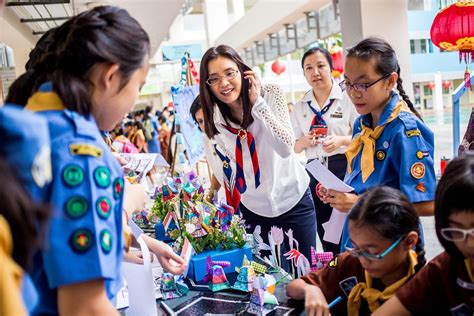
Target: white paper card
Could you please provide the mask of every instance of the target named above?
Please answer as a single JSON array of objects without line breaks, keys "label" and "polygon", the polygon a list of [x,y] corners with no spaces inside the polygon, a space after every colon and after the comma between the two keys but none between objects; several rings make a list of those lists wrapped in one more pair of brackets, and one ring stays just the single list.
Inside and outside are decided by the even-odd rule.
[{"label": "white paper card", "polygon": [[343,213],[333,208],[330,218],[328,222],[322,224],[325,231],[323,238],[323,240],[336,244],[338,244],[341,238],[342,233],[345,222],[346,221],[347,213]]},{"label": "white paper card", "polygon": [[[351,192],[355,189],[345,183],[332,173],[327,167],[322,164],[319,160],[316,159],[306,165],[307,170],[311,173],[318,182],[328,189],[332,189],[341,192]],[[348,214],[339,211],[333,208],[329,221],[322,224],[325,232],[323,240],[337,244],[339,243],[347,215]]]},{"label": "white paper card", "polygon": [[353,188],[342,181],[317,159],[314,160],[307,164],[306,168],[313,176],[321,184],[328,189],[332,189],[341,192],[350,192],[354,190]]},{"label": "white paper card", "polygon": [[141,236],[137,240],[140,245],[143,256],[144,265],[124,262],[123,265],[123,272],[127,283],[130,306],[126,313],[127,315],[134,316],[142,315],[145,316],[157,316],[157,310],[155,296],[155,292],[149,251],[147,245]]}]

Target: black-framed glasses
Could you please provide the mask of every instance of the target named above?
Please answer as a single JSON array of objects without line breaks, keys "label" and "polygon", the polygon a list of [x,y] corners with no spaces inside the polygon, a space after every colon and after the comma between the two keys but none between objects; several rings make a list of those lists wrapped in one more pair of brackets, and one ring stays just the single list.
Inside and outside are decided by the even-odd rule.
[{"label": "black-framed glasses", "polygon": [[474,228],[469,229],[453,228],[441,228],[440,232],[443,238],[449,241],[463,241],[468,237],[466,236],[470,235],[474,237]]},{"label": "black-framed glasses", "polygon": [[210,76],[206,81],[206,83],[210,86],[214,86],[218,84],[222,80],[220,79],[225,79],[227,81],[233,80],[237,75],[239,72],[238,70],[230,69],[225,72],[223,76],[215,75]]},{"label": "black-framed glasses", "polygon": [[357,249],[349,247],[347,245],[350,239],[347,240],[344,246],[345,250],[349,252],[352,255],[358,258],[362,257],[368,260],[382,260],[389,253],[400,243],[404,236],[402,236],[396,240],[391,246],[381,253],[377,254],[372,254],[366,251],[357,250]]},{"label": "black-framed glasses", "polygon": [[390,76],[392,74],[386,74],[377,80],[371,83],[356,83],[352,84],[348,83],[344,80],[338,84],[343,91],[346,90],[349,92],[350,90],[354,90],[357,92],[365,92],[369,89],[368,88],[374,85],[380,81]]}]

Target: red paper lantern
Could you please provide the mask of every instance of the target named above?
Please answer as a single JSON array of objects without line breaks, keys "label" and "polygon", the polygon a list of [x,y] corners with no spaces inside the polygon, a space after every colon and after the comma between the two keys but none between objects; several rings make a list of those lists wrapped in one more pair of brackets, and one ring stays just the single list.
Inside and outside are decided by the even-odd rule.
[{"label": "red paper lantern", "polygon": [[428,82],[427,87],[431,90],[435,87],[435,83],[432,81],[430,82]]},{"label": "red paper lantern", "polygon": [[282,62],[281,63],[278,59],[274,61],[271,66],[272,71],[278,75],[279,75],[285,71],[286,69],[286,64]]},{"label": "red paper lantern", "polygon": [[337,78],[341,76],[343,72],[343,59],[342,48],[337,46],[333,46],[330,51],[333,63],[333,69],[332,73],[333,77]]},{"label": "red paper lantern", "polygon": [[443,86],[443,87],[447,89],[448,88],[451,86],[451,82],[447,80],[445,82],[444,80],[442,84]]},{"label": "red paper lantern", "polygon": [[460,59],[464,58],[465,62],[469,63],[474,56],[474,2],[459,1],[440,11],[436,16],[431,27],[431,39],[436,46],[448,51],[460,51]]},{"label": "red paper lantern", "polygon": [[[474,58],[474,3],[470,0],[459,0],[459,1],[440,11],[436,16],[431,27],[431,31],[430,33],[432,42],[437,46],[446,51],[459,51],[460,61],[464,60],[466,64],[470,63]],[[466,70],[464,78],[466,87],[470,88],[470,77],[469,70],[466,66]]]}]

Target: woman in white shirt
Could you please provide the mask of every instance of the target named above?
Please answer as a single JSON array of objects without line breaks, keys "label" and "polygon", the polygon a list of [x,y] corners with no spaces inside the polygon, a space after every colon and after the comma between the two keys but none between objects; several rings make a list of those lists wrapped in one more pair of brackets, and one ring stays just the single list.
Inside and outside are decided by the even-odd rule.
[{"label": "woman in white shirt", "polygon": [[[331,75],[333,68],[331,54],[324,48],[314,47],[305,52],[302,58],[302,65],[305,77],[311,88],[295,106],[290,116],[296,139],[295,148],[296,154],[304,151],[309,163],[314,159],[320,159],[323,163],[327,163],[328,168],[342,180],[346,172],[347,162],[344,152],[351,139],[353,124],[358,115],[353,105],[347,96],[334,81]],[[318,234],[325,251],[331,251],[336,254],[340,252],[340,246],[323,240],[324,230],[322,224],[328,221],[333,210],[328,204],[324,204],[317,195],[316,187],[319,182],[310,174],[310,190],[313,197],[318,226]],[[326,130],[327,136],[319,133]]]},{"label": "woman in white shirt", "polygon": [[240,199],[240,210],[252,232],[257,225],[261,225],[261,236],[267,243],[269,230],[273,226],[281,227],[285,231],[292,229],[294,238],[299,242],[299,251],[310,260],[310,247],[316,247],[316,220],[311,196],[308,188],[309,178],[304,168],[298,161],[293,149],[295,140],[290,121],[286,100],[281,88],[274,85],[261,86],[259,80],[251,69],[245,65],[240,57],[234,49],[225,45],[209,48],[202,58],[200,69],[200,97],[204,113],[205,132],[211,141],[216,144],[230,163],[223,163],[224,168],[228,165],[234,171],[230,183],[230,189],[233,199]]}]

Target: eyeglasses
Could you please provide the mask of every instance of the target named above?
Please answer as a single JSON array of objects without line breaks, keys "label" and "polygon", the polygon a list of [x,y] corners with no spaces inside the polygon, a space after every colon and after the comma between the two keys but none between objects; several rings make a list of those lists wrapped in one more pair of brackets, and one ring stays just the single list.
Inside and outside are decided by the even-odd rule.
[{"label": "eyeglasses", "polygon": [[347,251],[352,255],[358,258],[363,257],[368,260],[381,260],[389,253],[400,243],[403,238],[403,236],[402,236],[394,242],[391,246],[381,253],[379,254],[372,254],[366,251],[361,251],[347,246],[349,239],[346,242],[344,247],[346,251]]},{"label": "eyeglasses", "polygon": [[449,241],[464,241],[467,237],[467,235],[470,235],[474,237],[474,228],[469,229],[451,228],[441,228],[440,232],[443,238]]},{"label": "eyeglasses", "polygon": [[380,81],[390,76],[390,74],[386,74],[377,80],[371,83],[358,83],[352,84],[345,82],[348,80],[345,80],[339,83],[340,88],[344,91],[344,90],[351,91],[349,90],[354,90],[357,92],[365,92],[369,89],[368,88],[374,85]]},{"label": "eyeglasses", "polygon": [[225,79],[227,81],[233,80],[237,75],[239,72],[240,71],[236,70],[231,69],[231,70],[226,71],[223,76],[214,75],[210,77],[206,80],[206,83],[210,86],[214,86],[218,84],[222,80],[220,79]]}]

